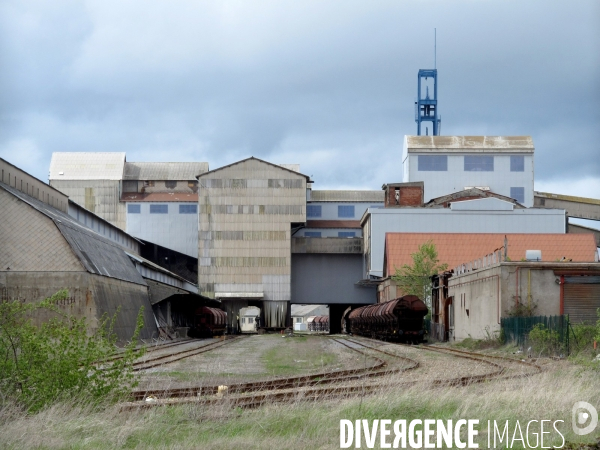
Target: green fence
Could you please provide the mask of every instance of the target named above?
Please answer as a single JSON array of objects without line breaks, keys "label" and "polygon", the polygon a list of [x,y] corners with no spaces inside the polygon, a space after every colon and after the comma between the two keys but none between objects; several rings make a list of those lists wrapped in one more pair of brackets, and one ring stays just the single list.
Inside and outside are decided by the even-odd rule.
[{"label": "green fence", "polygon": [[566,350],[567,355],[570,349],[569,342],[569,319],[566,314],[561,316],[545,316],[523,317],[514,317],[501,319],[501,326],[505,342],[515,342],[518,346],[523,346],[527,344],[529,334],[536,324],[543,324],[545,328],[558,333],[558,338]]}]

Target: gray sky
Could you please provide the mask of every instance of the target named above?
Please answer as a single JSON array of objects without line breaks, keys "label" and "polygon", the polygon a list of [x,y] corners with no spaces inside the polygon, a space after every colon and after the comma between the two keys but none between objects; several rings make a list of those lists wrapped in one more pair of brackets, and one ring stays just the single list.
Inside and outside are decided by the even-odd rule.
[{"label": "gray sky", "polygon": [[536,148],[536,190],[600,198],[600,3],[596,0],[550,1],[472,1],[343,0],[263,1],[45,1],[3,0],[0,4],[0,156],[46,182],[52,151],[125,151],[129,161],[208,161],[212,169],[252,155],[276,163],[300,163],[302,172],[314,177],[316,189],[340,188],[379,189],[383,183],[400,181],[403,135],[416,133],[414,114],[418,69],[433,67],[433,28],[437,28],[437,62],[442,135],[532,135]]}]

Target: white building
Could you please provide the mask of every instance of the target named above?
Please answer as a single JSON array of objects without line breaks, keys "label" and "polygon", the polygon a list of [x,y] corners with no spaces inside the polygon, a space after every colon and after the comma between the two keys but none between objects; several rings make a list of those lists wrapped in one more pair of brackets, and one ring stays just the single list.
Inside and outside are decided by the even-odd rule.
[{"label": "white building", "polygon": [[526,207],[533,207],[534,198],[534,146],[531,136],[405,136],[402,158],[404,182],[425,182],[424,201],[473,187],[491,191],[514,199]]}]

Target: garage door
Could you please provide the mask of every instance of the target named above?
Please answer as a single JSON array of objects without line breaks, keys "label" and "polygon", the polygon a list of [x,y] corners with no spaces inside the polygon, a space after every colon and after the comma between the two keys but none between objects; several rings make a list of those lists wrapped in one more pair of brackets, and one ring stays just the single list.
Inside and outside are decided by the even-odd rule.
[{"label": "garage door", "polygon": [[583,323],[590,324],[595,324],[598,319],[596,311],[600,306],[600,276],[566,276],[564,288],[564,313],[569,315],[571,324]]}]

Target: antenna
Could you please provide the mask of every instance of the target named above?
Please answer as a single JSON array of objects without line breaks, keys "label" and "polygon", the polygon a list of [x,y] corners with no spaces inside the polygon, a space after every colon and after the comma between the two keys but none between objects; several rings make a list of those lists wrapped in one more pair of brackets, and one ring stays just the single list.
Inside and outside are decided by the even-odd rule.
[{"label": "antenna", "polygon": [[436,66],[436,46],[437,42],[436,33],[436,28],[434,28],[434,71],[437,67]]}]

